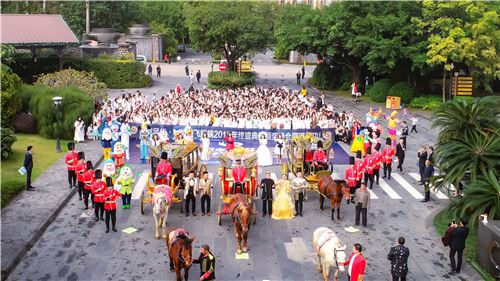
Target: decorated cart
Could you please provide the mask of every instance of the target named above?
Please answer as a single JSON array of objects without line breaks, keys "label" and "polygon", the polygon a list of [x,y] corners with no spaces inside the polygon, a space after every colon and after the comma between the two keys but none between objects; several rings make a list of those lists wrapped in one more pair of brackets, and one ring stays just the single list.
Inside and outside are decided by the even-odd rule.
[{"label": "decorated cart", "polygon": [[[162,143],[157,147],[150,147],[151,156],[152,155],[159,158],[162,151],[166,151],[169,156],[169,160],[172,166],[172,176],[169,183],[172,189],[173,197],[173,203],[181,203],[181,212],[183,212],[183,206],[182,195],[178,197],[179,190],[183,190],[183,178],[188,176],[190,172],[194,172],[195,176],[199,176],[206,169],[206,165],[200,165],[200,158],[198,146],[195,142],[189,141],[185,141],[181,143]],[[144,205],[152,202],[152,196],[155,186],[153,179],[153,171],[151,171],[146,182],[146,187],[141,196],[141,213],[144,214]],[[155,162],[152,169],[156,169],[156,164]]]},{"label": "decorated cart", "polygon": [[237,159],[241,159],[242,165],[247,169],[247,176],[245,180],[245,186],[244,190],[240,190],[240,186],[236,188],[236,192],[240,192],[243,194],[247,195],[252,211],[252,223],[255,224],[257,214],[255,204],[253,200],[256,195],[256,191],[258,187],[258,183],[257,156],[256,152],[248,150],[242,147],[238,147],[230,151],[229,151],[219,157],[220,164],[219,173],[221,192],[220,201],[217,213],[218,224],[221,225],[221,219],[223,215],[230,215],[230,211],[229,202],[232,195],[234,181],[232,172],[233,164]]}]

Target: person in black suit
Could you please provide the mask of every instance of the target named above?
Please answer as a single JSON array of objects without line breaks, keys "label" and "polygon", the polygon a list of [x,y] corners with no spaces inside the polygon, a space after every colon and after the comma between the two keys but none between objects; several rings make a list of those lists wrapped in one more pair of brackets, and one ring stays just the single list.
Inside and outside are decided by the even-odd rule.
[{"label": "person in black suit", "polygon": [[424,172],[423,178],[425,195],[425,199],[420,202],[428,202],[430,199],[430,179],[434,174],[434,168],[431,161],[430,160],[426,160],[425,163],[426,166]]},{"label": "person in black suit", "polygon": [[262,198],[261,196],[263,203],[263,217],[265,217],[267,213],[271,217],[272,215],[272,210],[273,192],[272,192],[275,187],[275,183],[274,183],[273,179],[270,178],[270,172],[266,172],[265,177],[265,178],[261,180],[260,187],[262,190]]},{"label": "person in black suit", "polygon": [[317,99],[316,104],[316,108],[318,111],[323,107],[324,103],[324,94],[320,94],[322,95]]},{"label": "person in black suit", "polygon": [[24,165],[23,165],[26,170],[26,177],[27,175],[26,182],[26,187],[28,191],[29,191],[35,188],[31,184],[31,177],[33,166],[33,156],[32,158],[33,150],[33,146],[29,146],[28,145],[26,155],[25,153]]},{"label": "person in black suit", "polygon": [[[463,217],[460,221],[460,225],[452,224],[454,228],[451,232],[450,251],[449,255],[451,264],[452,271],[448,274],[453,275],[459,273],[461,269],[462,261],[463,250],[465,249],[465,242],[468,236],[469,232],[469,228],[467,228],[467,220]],[[457,254],[457,260],[455,264],[455,254]]]},{"label": "person in black suit", "polygon": [[398,159],[398,163],[397,170],[402,173],[403,173],[402,166],[405,158],[405,154],[406,146],[404,142],[404,138],[402,137],[401,137],[398,144],[396,146],[396,156]]},{"label": "person in black suit", "polygon": [[431,161],[431,163],[434,163],[433,159],[434,149],[432,146],[429,146],[427,149],[427,160]]},{"label": "person in black suit", "polygon": [[423,176],[425,168],[425,161],[427,160],[427,156],[426,147],[423,145],[422,145],[417,153],[419,170],[420,178],[420,185],[423,185],[424,183],[423,178],[424,178]]},{"label": "person in black suit", "polygon": [[406,277],[408,272],[408,266],[407,264],[410,253],[409,249],[404,246],[405,241],[405,237],[398,237],[398,245],[391,248],[389,253],[387,257],[391,262],[391,273],[393,281],[406,281]]}]

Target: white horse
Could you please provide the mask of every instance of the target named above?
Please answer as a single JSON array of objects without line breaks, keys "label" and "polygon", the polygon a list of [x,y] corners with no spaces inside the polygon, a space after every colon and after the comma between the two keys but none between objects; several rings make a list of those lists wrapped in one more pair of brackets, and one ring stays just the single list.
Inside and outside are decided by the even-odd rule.
[{"label": "white horse", "polygon": [[338,280],[338,271],[345,272],[346,251],[346,245],[343,245],[339,238],[335,234],[331,229],[324,227],[320,227],[315,230],[313,234],[313,245],[316,252],[318,265],[317,266],[317,271],[322,272],[324,281],[329,281],[329,272],[331,265],[337,268],[334,275],[334,280]]},{"label": "white horse", "polygon": [[[171,205],[171,196],[170,201],[167,199],[167,195],[161,190],[165,186],[157,186],[152,196],[153,206],[153,214],[155,222],[155,238],[160,239],[160,229],[162,229],[162,236],[164,240],[166,237],[166,228],[168,213],[169,209]],[[170,188],[167,186],[168,190]]]}]

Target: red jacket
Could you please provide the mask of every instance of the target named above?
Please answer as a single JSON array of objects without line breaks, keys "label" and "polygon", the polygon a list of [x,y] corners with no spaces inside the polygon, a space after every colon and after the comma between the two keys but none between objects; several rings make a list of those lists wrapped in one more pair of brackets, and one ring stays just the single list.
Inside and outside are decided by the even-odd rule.
[{"label": "red jacket", "polygon": [[354,187],[356,184],[356,178],[355,171],[353,166],[349,166],[345,171],[345,181],[346,181],[348,186],[350,187]]},{"label": "red jacket", "polygon": [[116,167],[120,167],[124,165],[125,163],[125,152],[121,152],[123,153],[113,153],[113,156],[115,160],[115,163]]},{"label": "red jacket", "polygon": [[350,257],[345,263],[345,265],[348,275],[349,273],[349,265],[352,261],[352,267],[349,281],[358,281],[360,276],[364,276],[364,273],[366,265],[366,261],[363,255],[361,254],[360,254],[355,257],[354,256],[354,252]]},{"label": "red jacket", "polygon": [[77,152],[73,151],[68,151],[66,155],[65,156],[65,162],[67,165],[67,170],[75,170],[78,160],[78,156]]},{"label": "red jacket", "polygon": [[225,136],[224,139],[224,140],[226,143],[226,150],[229,151],[234,149],[234,141],[235,141],[234,137]]},{"label": "red jacket", "polygon": [[115,210],[116,210],[117,205],[116,204],[116,200],[117,198],[121,198],[121,194],[116,190],[114,189],[110,191],[108,190],[107,189],[104,193],[104,196],[105,200],[104,209],[108,211]]},{"label": "red jacket", "polygon": [[374,150],[371,156],[373,160],[374,164],[373,163],[374,169],[375,170],[379,170],[380,168],[380,164],[382,161],[382,156],[379,152],[375,151]]},{"label": "red jacket", "polygon": [[241,166],[240,167],[236,167],[232,169],[232,174],[234,181],[235,182],[239,182],[241,183],[245,181],[246,177],[246,172],[247,172],[245,167]]},{"label": "red jacket", "polygon": [[357,180],[361,180],[362,179],[365,168],[363,161],[364,160],[358,159],[356,159],[354,166],[356,172],[356,176]]},{"label": "red jacket", "polygon": [[93,170],[89,170],[85,172],[83,176],[83,182],[85,183],[84,188],[84,189],[89,190],[91,190],[93,185],[95,181],[95,174]]},{"label": "red jacket", "polygon": [[156,177],[163,175],[164,177],[160,179],[157,179],[157,183],[160,184],[169,185],[168,181],[169,180],[172,174],[172,166],[170,162],[164,161],[160,161],[160,162],[157,167],[156,172]]},{"label": "red jacket", "polygon": [[363,161],[365,163],[363,163],[365,167],[365,172],[370,175],[373,174],[374,165],[374,161],[373,156],[369,155],[366,155]]},{"label": "red jacket", "polygon": [[313,155],[313,159],[314,161],[323,162],[327,162],[326,154],[323,150],[319,151],[321,150],[316,150]]},{"label": "red jacket", "polygon": [[78,163],[75,168],[75,171],[77,175],[77,181],[80,182],[84,182],[84,180],[83,176],[86,171],[86,163],[82,162],[83,163]]},{"label": "red jacket", "polygon": [[395,152],[393,148],[391,147],[385,147],[383,151],[383,163],[390,164],[392,163],[392,159],[394,156]]},{"label": "red jacket", "polygon": [[102,180],[98,182],[97,181],[92,185],[92,189],[91,190],[92,194],[94,194],[94,202],[98,203],[102,203],[105,201],[104,198],[104,192],[105,192],[107,187],[105,182],[103,182]]}]

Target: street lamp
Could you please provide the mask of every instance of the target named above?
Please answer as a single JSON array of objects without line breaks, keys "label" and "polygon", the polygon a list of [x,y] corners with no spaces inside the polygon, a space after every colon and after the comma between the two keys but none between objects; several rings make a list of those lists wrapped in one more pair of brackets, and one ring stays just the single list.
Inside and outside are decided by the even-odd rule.
[{"label": "street lamp", "polygon": [[60,128],[59,119],[60,111],[60,107],[62,103],[63,98],[59,96],[55,96],[57,97],[52,98],[52,100],[55,106],[56,112],[56,119],[58,126],[57,138],[56,145],[56,152],[61,152],[60,135]]},{"label": "street lamp", "polygon": [[211,65],[211,71],[213,74],[213,70],[214,64],[212,60]]},{"label": "street lamp", "polygon": [[453,71],[455,67],[453,63],[451,63],[450,66],[450,83],[449,100],[453,99],[452,98],[452,89],[453,75]]}]

